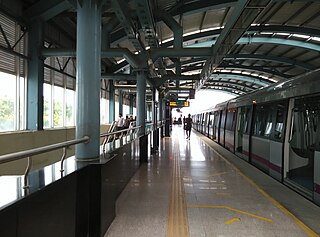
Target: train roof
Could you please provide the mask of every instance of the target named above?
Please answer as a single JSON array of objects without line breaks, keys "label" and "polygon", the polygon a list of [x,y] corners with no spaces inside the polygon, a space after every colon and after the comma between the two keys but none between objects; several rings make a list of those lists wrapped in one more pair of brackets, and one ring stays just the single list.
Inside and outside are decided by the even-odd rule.
[{"label": "train roof", "polygon": [[320,68],[310,72],[306,73],[302,75],[278,82],[274,84],[255,91],[229,100],[218,104],[214,106],[200,112],[201,113],[218,110],[229,108],[237,107],[252,104],[254,100],[257,103],[263,103],[285,99],[300,96],[318,93],[320,93]]},{"label": "train roof", "polygon": [[237,97],[225,102],[218,104],[215,108],[223,107],[227,102],[230,107],[236,107],[250,104],[254,101],[257,103],[262,103],[286,99],[296,96],[301,96],[311,94],[320,93],[320,69],[318,69],[313,71],[290,79],[281,81],[272,85],[258,90],[248,94]]}]

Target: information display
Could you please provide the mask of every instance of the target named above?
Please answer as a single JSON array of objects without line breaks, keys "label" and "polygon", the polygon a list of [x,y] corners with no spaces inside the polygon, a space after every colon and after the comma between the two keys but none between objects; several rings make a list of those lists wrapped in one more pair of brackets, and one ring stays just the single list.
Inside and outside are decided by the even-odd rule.
[{"label": "information display", "polygon": [[189,101],[179,100],[175,101],[170,101],[170,107],[189,107]]}]

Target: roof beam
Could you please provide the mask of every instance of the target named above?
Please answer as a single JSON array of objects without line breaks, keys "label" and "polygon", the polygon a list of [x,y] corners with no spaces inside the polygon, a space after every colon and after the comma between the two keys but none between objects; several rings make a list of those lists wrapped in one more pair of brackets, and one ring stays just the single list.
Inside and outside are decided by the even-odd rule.
[{"label": "roof beam", "polygon": [[234,45],[247,30],[251,24],[268,5],[271,0],[266,0],[258,2],[253,0],[239,0],[234,7],[231,17],[230,17],[218,38],[216,44],[212,48],[212,57],[206,61],[205,65],[201,73],[201,79],[197,86],[197,89],[200,89],[205,82],[216,67],[218,67],[227,53],[231,50]]},{"label": "roof beam", "polygon": [[122,0],[111,0],[112,6],[114,8],[116,16],[117,16],[120,22],[120,23],[124,29],[128,38],[133,45],[136,49],[137,50],[144,51],[145,49],[143,43],[142,43],[137,30],[132,21],[130,18],[130,14],[127,7],[126,3]]},{"label": "roof beam", "polygon": [[73,7],[73,5],[69,2],[71,1],[63,0],[49,0],[51,1],[45,0],[41,0],[34,4],[29,8],[24,11],[24,13],[23,18],[27,21],[32,21],[36,19],[41,18],[42,20],[47,21],[52,18],[66,10],[67,10]]},{"label": "roof beam", "polygon": [[267,86],[273,83],[270,82],[267,82],[267,80],[262,79],[258,77],[256,77],[249,75],[242,75],[231,73],[215,73],[210,75],[209,79],[215,79],[219,78],[226,79],[230,79],[244,81],[248,82],[262,86]]},{"label": "roof beam", "polygon": [[156,29],[151,7],[149,4],[150,1],[146,0],[135,0],[134,2],[136,6],[137,10],[137,14],[141,25],[143,30],[144,31],[146,40],[151,48],[155,48],[159,47],[159,43],[156,34]]}]

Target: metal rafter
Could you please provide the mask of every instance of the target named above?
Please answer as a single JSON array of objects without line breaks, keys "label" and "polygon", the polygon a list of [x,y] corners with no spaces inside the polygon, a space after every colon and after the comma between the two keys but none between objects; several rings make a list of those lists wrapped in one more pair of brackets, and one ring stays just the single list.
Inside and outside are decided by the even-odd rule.
[{"label": "metal rafter", "polygon": [[24,11],[23,18],[28,22],[30,22],[34,20],[39,18],[45,21],[47,21],[52,18],[65,11],[75,6],[70,2],[72,1],[60,0],[49,0],[51,1],[45,0],[41,0],[34,4],[29,8]]},{"label": "metal rafter", "polygon": [[239,0],[235,6],[232,14],[230,18],[223,29],[216,42],[212,48],[212,57],[206,61],[205,65],[201,73],[201,82],[197,85],[197,89],[201,89],[202,86],[209,77],[216,67],[222,62],[224,57],[229,53],[232,48],[240,38],[247,30],[251,24],[268,5],[271,0],[265,0],[258,3],[253,0]]},{"label": "metal rafter", "polygon": [[120,22],[120,23],[124,29],[128,38],[135,48],[135,49],[139,51],[143,51],[146,49],[141,41],[137,28],[132,21],[130,17],[130,14],[127,7],[126,3],[122,0],[111,0],[112,5],[114,9],[115,13],[118,18]]}]

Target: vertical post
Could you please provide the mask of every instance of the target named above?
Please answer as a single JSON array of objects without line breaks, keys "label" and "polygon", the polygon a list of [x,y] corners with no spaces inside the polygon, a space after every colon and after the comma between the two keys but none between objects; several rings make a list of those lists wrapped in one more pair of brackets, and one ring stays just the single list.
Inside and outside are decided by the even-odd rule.
[{"label": "vertical post", "polygon": [[170,136],[170,132],[171,118],[171,112],[170,103],[171,102],[167,101],[165,103],[165,136],[168,137]]},{"label": "vertical post", "polygon": [[152,91],[152,121],[154,125],[153,130],[153,153],[157,153],[156,152],[158,149],[158,130],[157,125],[158,121],[157,114],[158,100],[158,96],[157,89],[154,87]]},{"label": "vertical post", "polygon": [[145,130],[146,122],[145,124],[146,114],[146,77],[143,71],[138,71],[136,77],[137,75],[137,97],[136,101],[137,115],[137,126],[143,126],[138,130],[140,131],[140,135],[144,135],[145,134]]},{"label": "vertical post", "polygon": [[114,120],[115,122],[115,92],[114,87],[113,80],[109,80],[109,121],[111,124]]},{"label": "vertical post", "polygon": [[77,159],[91,159],[99,157],[100,135],[100,89],[101,67],[101,4],[99,0],[94,0],[90,1],[77,1],[77,76],[76,74],[77,88],[76,93],[77,97],[76,138],[80,138],[86,135],[90,137],[89,143],[76,145],[75,154]]},{"label": "vertical post", "polygon": [[145,135],[145,129],[146,125],[145,121],[146,115],[146,77],[143,71],[138,71],[136,72],[137,80],[137,93],[136,97],[137,119],[137,126],[142,126],[139,130],[139,134],[140,136],[139,140],[140,158],[140,163],[147,162],[148,162],[148,135]]},{"label": "vertical post", "polygon": [[129,112],[132,116],[133,114],[133,94],[130,94],[130,99]]},{"label": "vertical post", "polygon": [[119,113],[121,113],[125,119],[125,115],[123,113],[123,94],[122,90],[119,89]]},{"label": "vertical post", "polygon": [[[162,124],[163,118],[163,107],[164,109],[163,104],[163,100],[162,96],[160,96],[159,101],[159,122],[160,120]],[[163,126],[161,126],[160,131],[160,137],[163,137]]]},{"label": "vertical post", "polygon": [[31,56],[31,60],[29,62],[28,69],[27,92],[27,130],[43,130],[43,94],[44,72],[44,59],[39,57],[40,50],[43,46],[44,38],[44,24],[41,20],[37,20],[32,23],[30,27],[29,36],[29,46],[28,51]]}]

